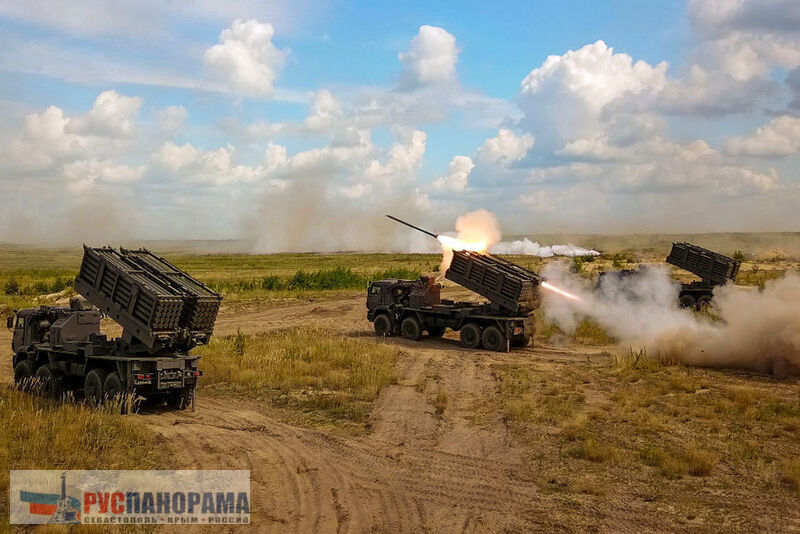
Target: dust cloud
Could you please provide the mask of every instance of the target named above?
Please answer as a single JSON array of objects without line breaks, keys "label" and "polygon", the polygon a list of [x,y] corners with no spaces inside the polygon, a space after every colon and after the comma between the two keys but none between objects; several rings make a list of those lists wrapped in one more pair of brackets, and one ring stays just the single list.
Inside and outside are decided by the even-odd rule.
[{"label": "dust cloud", "polygon": [[785,278],[768,282],[763,291],[754,288],[729,285],[714,290],[715,313],[719,319],[695,315],[692,311],[680,308],[677,303],[680,285],[671,279],[666,268],[647,268],[640,276],[604,278],[597,288],[570,274],[564,264],[550,264],[541,273],[549,281],[580,296],[584,302],[571,301],[549,293],[543,294],[544,316],[566,331],[573,331],[583,318],[591,318],[622,343],[636,347],[646,347],[650,355],[695,366],[743,368],[771,374],[781,377],[800,375],[800,274],[789,272]]}]

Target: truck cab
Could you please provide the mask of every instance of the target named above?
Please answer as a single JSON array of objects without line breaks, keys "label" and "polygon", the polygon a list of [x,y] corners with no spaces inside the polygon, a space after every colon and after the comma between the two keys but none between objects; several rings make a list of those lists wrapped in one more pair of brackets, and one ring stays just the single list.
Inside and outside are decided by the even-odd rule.
[{"label": "truck cab", "polygon": [[368,288],[367,301],[368,319],[373,320],[375,313],[384,312],[395,306],[414,307],[428,307],[437,305],[441,303],[440,293],[441,287],[433,278],[426,276],[421,276],[418,280],[387,279],[371,282]]},{"label": "truck cab", "polygon": [[70,301],[70,307],[43,306],[38,308],[29,308],[16,311],[14,316],[10,317],[7,324],[9,329],[13,329],[12,350],[15,354],[40,344],[61,345],[67,341],[88,341],[91,335],[101,333],[99,328],[101,315],[99,311],[83,299],[74,296]]},{"label": "truck cab", "polygon": [[9,317],[8,326],[13,329],[12,346],[13,353],[18,353],[35,344],[43,342],[48,338],[50,323],[48,319],[51,314],[51,308],[48,307],[17,310],[14,316]]},{"label": "truck cab", "polygon": [[368,288],[367,305],[368,311],[373,311],[380,306],[387,306],[393,303],[392,289],[397,286],[398,280],[388,279],[387,280],[383,280],[371,282]]}]

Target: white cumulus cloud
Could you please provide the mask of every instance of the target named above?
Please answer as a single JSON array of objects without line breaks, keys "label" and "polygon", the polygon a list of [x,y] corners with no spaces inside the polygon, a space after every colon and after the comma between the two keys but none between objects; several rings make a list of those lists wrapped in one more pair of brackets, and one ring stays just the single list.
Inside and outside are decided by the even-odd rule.
[{"label": "white cumulus cloud", "polygon": [[510,130],[501,128],[498,132],[497,136],[486,140],[484,144],[476,153],[476,157],[492,163],[505,163],[515,161],[520,159],[531,149],[534,144],[534,138],[531,134],[526,132],[519,135]]},{"label": "white cumulus cloud", "polygon": [[209,70],[232,90],[248,96],[267,96],[272,92],[274,82],[285,62],[286,52],[275,47],[272,41],[274,30],[273,25],[252,20],[235,20],[230,27],[221,32],[219,44],[214,45],[205,52],[204,61]]},{"label": "white cumulus cloud", "polygon": [[448,174],[444,175],[433,182],[432,189],[436,191],[461,192],[469,188],[468,177],[474,166],[472,159],[467,156],[455,156],[449,164]]},{"label": "white cumulus cloud", "polygon": [[560,56],[550,55],[542,65],[529,73],[522,81],[519,99],[525,115],[524,123],[534,135],[545,134],[562,142],[598,133],[601,112],[606,105],[625,94],[637,94],[660,91],[666,83],[667,62],[662,62],[654,67],[641,60],[634,62],[629,54],[617,53],[602,40],[575,50],[571,50]]},{"label": "white cumulus cloud", "polygon": [[736,155],[759,156],[765,157],[772,156],[785,156],[800,154],[800,118],[792,116],[781,116],[775,118],[767,124],[758,128],[750,135],[743,137],[735,137],[728,140],[725,145],[726,152]]},{"label": "white cumulus cloud", "polygon": [[89,135],[116,137],[128,137],[133,133],[135,121],[142,103],[141,98],[122,95],[113,90],[101,92],[95,100],[92,108],[86,116],[75,120],[70,125],[76,132]]},{"label": "white cumulus cloud", "polygon": [[408,51],[401,52],[398,56],[405,68],[403,75],[404,82],[412,86],[419,86],[445,84],[454,82],[456,78],[456,67],[459,51],[456,45],[456,38],[443,28],[426,25],[419,27],[419,33],[412,39]]}]

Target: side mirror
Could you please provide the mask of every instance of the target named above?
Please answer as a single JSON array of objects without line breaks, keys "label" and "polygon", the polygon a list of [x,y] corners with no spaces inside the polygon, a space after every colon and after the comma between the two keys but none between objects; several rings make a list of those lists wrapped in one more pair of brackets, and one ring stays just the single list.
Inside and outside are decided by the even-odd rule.
[{"label": "side mirror", "polygon": [[7,329],[11,330],[14,326],[14,316],[11,316],[7,317]]}]

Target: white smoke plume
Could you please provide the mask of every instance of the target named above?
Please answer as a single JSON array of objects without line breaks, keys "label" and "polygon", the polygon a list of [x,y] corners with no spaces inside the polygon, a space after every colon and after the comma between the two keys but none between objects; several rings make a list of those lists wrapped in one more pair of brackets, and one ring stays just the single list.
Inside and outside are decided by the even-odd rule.
[{"label": "white smoke plume", "polygon": [[556,256],[576,257],[577,256],[599,256],[600,252],[591,249],[587,249],[570,244],[562,245],[541,245],[537,242],[525,238],[521,240],[507,241],[500,242],[489,248],[489,251],[496,254],[529,255],[545,258]]},{"label": "white smoke plume", "polygon": [[449,266],[452,259],[452,250],[459,246],[467,250],[488,251],[497,254],[531,255],[541,257],[550,257],[557,255],[573,257],[586,255],[597,256],[600,252],[575,246],[571,244],[563,245],[542,246],[527,239],[505,242],[500,241],[502,234],[499,222],[494,214],[484,209],[480,209],[460,215],[456,221],[456,233],[447,233],[440,235],[439,239],[442,247],[443,257],[439,271],[441,275]]},{"label": "white smoke plume", "polygon": [[666,268],[649,268],[640,276],[620,278],[605,278],[598,289],[590,288],[587,282],[570,275],[565,266],[551,264],[542,273],[549,281],[581,297],[583,302],[567,300],[558,295],[545,292],[543,298],[545,317],[567,331],[572,331],[586,316],[602,326],[623,344],[646,347],[651,355],[692,365],[712,367],[731,367],[749,369],[781,376],[800,376],[800,275],[788,272],[785,278],[769,282],[763,291],[731,285],[715,289],[714,299],[719,321],[696,316],[691,311],[679,308],[677,300],[680,285],[671,279]]}]

